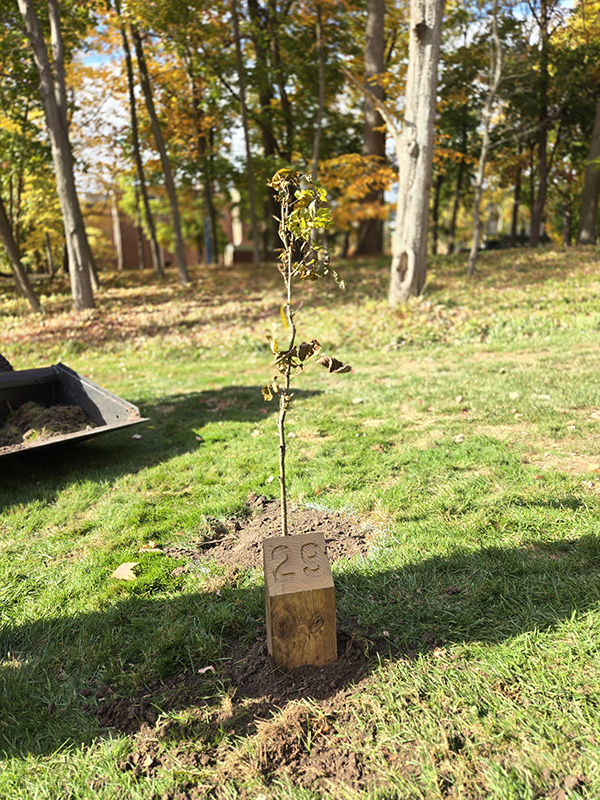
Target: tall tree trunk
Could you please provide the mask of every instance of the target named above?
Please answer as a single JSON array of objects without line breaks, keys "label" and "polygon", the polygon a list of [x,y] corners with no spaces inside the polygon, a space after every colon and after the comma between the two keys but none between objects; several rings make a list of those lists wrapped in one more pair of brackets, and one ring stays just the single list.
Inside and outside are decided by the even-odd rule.
[{"label": "tall tree trunk", "polygon": [[122,271],[124,267],[123,248],[123,242],[117,194],[115,189],[111,194],[111,211],[113,235],[114,244],[117,258],[117,270]]},{"label": "tall tree trunk", "polygon": [[[366,42],[365,47],[365,82],[374,96],[383,102],[384,96],[383,87],[372,79],[384,73],[384,38],[385,0],[367,0]],[[365,99],[365,118],[363,138],[363,155],[385,159],[386,141],[385,130],[381,130],[384,122],[371,97],[367,95]],[[381,255],[383,248],[383,221],[376,218],[361,220],[358,237],[357,255]],[[381,204],[383,198],[382,193],[378,191],[370,191],[364,198],[365,203],[371,205]]]},{"label": "tall tree trunk", "polygon": [[40,303],[35,292],[21,263],[17,246],[13,234],[7,213],[1,198],[0,199],[0,239],[6,250],[11,266],[19,293],[27,299],[33,312],[38,313],[41,309]]},{"label": "tall tree trunk", "polygon": [[432,242],[431,251],[433,255],[436,255],[438,251],[439,225],[439,204],[441,189],[444,180],[444,176],[442,173],[438,173],[435,183],[433,207],[432,212]]},{"label": "tall tree trunk", "polygon": [[[139,192],[141,197],[148,234],[153,268],[158,277],[163,277],[163,267],[160,249],[157,238],[155,222],[150,205],[150,201],[147,188],[139,138],[139,130],[137,112],[137,104],[135,96],[135,83],[131,53],[126,28],[121,18],[120,3],[115,0],[115,8],[120,20],[119,24],[126,68],[130,114],[132,143],[132,149],[139,185]],[[146,259],[142,258],[140,262],[140,268],[144,268]],[[137,187],[136,189],[136,208],[137,204]]]},{"label": "tall tree trunk", "polygon": [[[270,71],[267,50],[264,45],[266,32],[261,20],[262,11],[257,0],[248,0],[248,11],[251,24],[251,38],[255,54],[257,91],[260,110],[260,124],[263,155],[267,162],[271,161],[276,154],[281,155],[274,132],[272,105],[274,98],[273,88],[270,78]],[[266,258],[269,249],[277,247],[280,243],[279,234],[279,224],[277,220],[279,211],[273,191],[269,190],[266,195],[263,216],[266,222],[264,230],[264,254]]]},{"label": "tall tree trunk", "polygon": [[47,0],[51,32],[52,60],[51,64],[38,17],[36,13],[34,0],[17,0],[40,80],[40,93],[50,140],[58,194],[65,230],[69,261],[69,269],[74,309],[79,310],[95,307],[91,279],[93,267],[92,258],[75,184],[72,152],[68,132],[65,80],[58,0]]},{"label": "tall tree trunk", "polygon": [[136,184],[134,184],[135,221],[135,225],[138,257],[138,268],[142,270],[146,268],[146,259],[144,243],[144,236],[142,227],[140,205],[140,197],[139,190]]},{"label": "tall tree trunk", "polygon": [[322,6],[318,5],[316,11],[316,24],[315,26],[318,70],[318,102],[313,141],[313,151],[311,171],[312,177],[315,182],[318,178],[318,166],[322,129],[322,125],[325,101],[325,53],[323,35]]},{"label": "tall tree trunk", "polygon": [[591,143],[588,158],[582,195],[580,216],[577,240],[577,245],[588,245],[596,243],[596,229],[597,223],[598,201],[600,190],[600,165],[598,161],[600,157],[600,97],[597,104]]},{"label": "tall tree trunk", "polygon": [[206,127],[206,115],[202,105],[202,92],[192,65],[192,58],[186,53],[185,64],[190,87],[194,120],[197,156],[203,178],[202,192],[205,226],[205,251],[207,263],[218,263],[218,239],[213,187],[211,149]]},{"label": "tall tree trunk", "polygon": [[481,216],[481,206],[484,188],[485,176],[485,168],[489,152],[491,119],[495,102],[496,95],[499,87],[502,73],[502,48],[498,30],[498,0],[493,0],[492,6],[493,74],[483,110],[483,128],[482,143],[475,188],[473,232],[473,239],[468,261],[467,274],[472,277],[474,271],[483,229],[483,222]]},{"label": "tall tree trunk", "polygon": [[535,181],[536,177],[535,166],[535,145],[533,142],[530,147],[529,154],[529,194],[530,204],[529,208],[530,214],[530,233],[533,223],[533,211],[535,192]]},{"label": "tall tree trunk", "polygon": [[539,245],[543,226],[546,202],[548,178],[548,155],[547,151],[548,133],[548,95],[549,81],[548,58],[549,36],[549,15],[548,0],[541,0],[539,22],[540,51],[539,90],[539,100],[540,104],[538,118],[538,182],[537,193],[533,202],[531,218],[531,228],[529,242],[530,246],[535,247]]},{"label": "tall tree trunk", "polygon": [[[448,254],[454,253],[455,249],[457,219],[459,210],[465,169],[465,159],[461,158],[458,165],[458,170],[453,199],[452,211],[449,229],[448,246]],[[463,122],[462,131],[462,152],[466,157],[467,141],[467,131],[466,124]]]},{"label": "tall tree trunk", "polygon": [[131,33],[136,55],[140,77],[140,81],[155,141],[159,153],[167,193],[171,210],[177,262],[180,282],[183,286],[190,282],[186,263],[178,200],[174,181],[154,103],[151,85],[140,34],[138,30],[132,26]]},{"label": "tall tree trunk", "polygon": [[562,218],[562,242],[564,247],[570,247],[572,244],[572,238],[571,229],[572,217],[571,200],[568,191],[563,195]]},{"label": "tall tree trunk", "polygon": [[231,4],[235,43],[240,103],[240,111],[242,119],[246,157],[246,172],[249,200],[252,235],[254,265],[260,266],[260,241],[256,209],[256,197],[253,160],[251,150],[250,132],[246,99],[246,81],[242,53],[237,0],[231,0]]},{"label": "tall tree trunk", "polygon": [[55,267],[50,238],[48,233],[46,230],[45,235],[46,254],[47,258],[48,270],[50,277],[53,277],[55,273]]},{"label": "tall tree trunk", "polygon": [[438,63],[444,5],[444,0],[411,0],[410,14],[409,57],[406,86],[404,118],[399,167],[399,181],[389,295],[389,304],[394,306],[421,292],[425,282],[427,263],[427,240],[429,209],[429,196],[432,171]]},{"label": "tall tree trunk", "polygon": [[518,157],[517,172],[515,178],[511,219],[511,223],[509,245],[513,248],[517,246],[519,234],[518,228],[521,197],[522,175],[521,157],[523,148],[521,139],[519,137],[517,145],[517,159]]},{"label": "tall tree trunk", "polygon": [[[267,25],[270,37],[271,59],[275,81],[277,86],[284,124],[284,134],[283,139],[285,146],[281,155],[286,161],[291,162],[294,145],[295,134],[293,113],[287,90],[287,76],[281,59],[279,41],[279,29],[280,25],[279,12],[277,6],[277,0],[268,0]],[[288,8],[292,5],[288,3]]]}]

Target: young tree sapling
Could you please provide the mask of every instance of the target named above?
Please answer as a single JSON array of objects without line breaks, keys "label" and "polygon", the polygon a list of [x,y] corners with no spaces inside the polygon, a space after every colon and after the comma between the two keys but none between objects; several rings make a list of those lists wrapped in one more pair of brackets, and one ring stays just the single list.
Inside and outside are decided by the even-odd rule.
[{"label": "young tree sapling", "polygon": [[287,292],[286,300],[281,309],[282,318],[290,336],[286,350],[281,348],[277,336],[277,324],[268,338],[275,359],[274,364],[277,372],[271,383],[264,386],[262,392],[265,400],[272,400],[274,394],[279,394],[279,410],[278,421],[282,535],[288,535],[287,495],[285,462],[286,452],[285,421],[292,397],[290,390],[292,377],[303,371],[305,363],[313,357],[331,373],[345,373],[351,371],[351,367],[331,356],[319,355],[322,346],[316,339],[296,345],[295,313],[292,308],[294,279],[314,281],[331,273],[342,290],[344,285],[336,271],[330,267],[330,258],[326,247],[314,239],[314,234],[331,226],[332,218],[330,210],[322,205],[326,200],[326,190],[309,176],[287,168],[278,171],[268,183],[275,191],[280,208],[279,233],[282,245],[278,258],[278,266],[283,278]]}]

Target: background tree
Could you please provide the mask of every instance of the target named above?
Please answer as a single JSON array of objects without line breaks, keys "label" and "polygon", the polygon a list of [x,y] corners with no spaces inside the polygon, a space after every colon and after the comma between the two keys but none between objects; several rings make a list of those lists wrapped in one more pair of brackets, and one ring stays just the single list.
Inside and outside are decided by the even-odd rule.
[{"label": "background tree", "polygon": [[[385,65],[385,0],[367,0],[365,49],[364,50],[364,81],[373,94],[364,97],[364,131],[363,154],[384,160],[386,153],[385,123],[374,102],[374,98],[384,101],[384,90],[382,82]],[[375,216],[362,220],[358,233],[356,254],[367,255],[381,255],[383,248],[383,221]],[[381,193],[373,186],[364,199],[365,203],[376,204],[382,201]]]},{"label": "background tree", "polygon": [[430,184],[432,171],[435,121],[438,60],[445,0],[411,0],[409,55],[399,166],[399,182],[396,209],[396,227],[394,231],[389,298],[390,305],[394,306],[421,292],[425,282],[427,263],[427,244]]},{"label": "background tree", "polygon": [[45,42],[41,22],[32,0],[17,0],[31,51],[40,79],[40,90],[51,147],[59,197],[63,216],[74,306],[75,310],[95,307],[91,279],[93,263],[75,184],[72,153],[68,130],[64,53],[60,14],[57,0],[47,0],[48,21],[50,30],[51,57]]},{"label": "background tree", "polygon": [[481,240],[483,226],[481,216],[481,206],[484,186],[485,172],[490,144],[490,134],[491,120],[502,73],[503,52],[498,27],[498,0],[493,0],[491,10],[491,26],[492,32],[490,50],[490,76],[489,87],[483,111],[482,143],[477,173],[473,214],[473,238],[469,258],[467,270],[468,275],[472,277]]}]

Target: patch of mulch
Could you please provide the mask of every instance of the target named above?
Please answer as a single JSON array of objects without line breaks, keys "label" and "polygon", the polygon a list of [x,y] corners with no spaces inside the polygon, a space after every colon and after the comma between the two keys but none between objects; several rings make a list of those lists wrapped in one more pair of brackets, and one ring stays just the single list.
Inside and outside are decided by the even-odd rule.
[{"label": "patch of mulch", "polygon": [[[262,543],[265,538],[281,535],[280,515],[281,511],[280,501],[253,494],[247,499],[246,516],[226,522],[211,521],[211,537],[188,546],[165,546],[162,553],[173,558],[187,558],[195,564],[208,559],[213,559],[222,564],[248,568],[263,567]],[[330,562],[360,556],[366,556],[373,534],[372,528],[347,515],[328,510],[302,507],[294,507],[289,513],[289,530],[291,534],[323,533]]]},{"label": "patch of mulch", "polygon": [[69,405],[57,405],[46,407],[34,402],[27,402],[11,413],[0,430],[0,449],[11,448],[32,442],[39,443],[58,436],[94,428],[95,424],[79,406]]}]

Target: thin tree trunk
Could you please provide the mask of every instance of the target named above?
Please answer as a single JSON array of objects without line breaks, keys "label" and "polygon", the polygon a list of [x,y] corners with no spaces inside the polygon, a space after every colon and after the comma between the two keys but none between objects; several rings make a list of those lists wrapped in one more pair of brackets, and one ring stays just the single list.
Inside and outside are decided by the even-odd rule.
[{"label": "thin tree trunk", "polygon": [[260,241],[258,223],[256,213],[256,197],[254,173],[248,115],[246,100],[246,81],[241,46],[237,0],[231,0],[231,6],[235,43],[240,102],[240,111],[242,119],[246,157],[246,173],[249,197],[250,214],[252,234],[254,265],[259,266],[261,261],[260,254]]},{"label": "thin tree trunk", "polygon": [[517,156],[518,162],[514,188],[509,246],[513,248],[517,246],[519,233],[518,228],[519,216],[521,197],[522,175],[521,158],[523,146],[520,138],[517,144]]},{"label": "thin tree trunk", "polygon": [[19,291],[28,301],[33,312],[37,313],[41,311],[40,303],[25,271],[21,263],[17,246],[14,238],[12,229],[2,200],[0,197],[0,239],[6,250],[11,266],[17,287]]},{"label": "thin tree trunk", "polygon": [[131,33],[135,49],[140,77],[140,81],[156,145],[159,152],[163,174],[171,211],[179,277],[181,285],[187,285],[189,281],[184,248],[179,207],[176,190],[168,157],[154,102],[150,80],[140,35],[138,30],[132,26]]},{"label": "thin tree trunk", "polygon": [[64,67],[59,12],[57,0],[47,0],[51,28],[52,60],[51,64],[38,17],[35,10],[34,0],[17,0],[40,79],[40,91],[50,140],[58,193],[64,224],[69,261],[69,269],[74,308],[78,310],[95,307],[91,280],[92,258],[75,184],[72,153],[68,132]]},{"label": "thin tree trunk", "polygon": [[483,229],[483,222],[481,216],[481,205],[483,196],[485,177],[485,168],[489,152],[491,119],[497,93],[500,83],[502,72],[502,48],[498,30],[498,0],[493,0],[492,9],[493,66],[493,75],[483,111],[483,126],[482,145],[475,188],[473,238],[468,262],[467,275],[472,276],[474,271]]},{"label": "thin tree trunk", "polygon": [[[456,229],[461,197],[462,187],[465,169],[465,162],[463,157],[459,162],[458,166],[458,170],[453,199],[452,211],[449,229],[448,246],[448,254],[454,253],[456,244]],[[466,149],[466,126],[463,125],[463,154]]]},{"label": "thin tree trunk", "polygon": [[429,197],[432,167],[436,105],[437,71],[445,0],[411,0],[409,44],[409,59],[407,75],[404,120],[399,167],[399,183],[396,210],[396,230],[394,235],[389,294],[389,304],[394,306],[421,292],[425,282],[427,263],[427,240],[429,209]]},{"label": "thin tree trunk", "polygon": [[198,160],[203,177],[202,193],[205,225],[205,259],[207,263],[218,263],[218,240],[212,176],[210,149],[204,122],[206,116],[201,103],[202,93],[192,66],[192,60],[186,52],[186,69],[191,92],[192,105],[196,138],[196,145]]},{"label": "thin tree trunk", "polygon": [[598,204],[600,189],[600,165],[598,161],[600,157],[600,97],[597,104],[592,136],[586,169],[581,204],[581,208],[577,240],[577,245],[590,245],[596,243],[596,235]]},{"label": "thin tree trunk", "polygon": [[439,227],[439,204],[441,189],[444,180],[444,176],[442,173],[438,173],[435,183],[433,207],[432,212],[432,254],[436,256],[438,249]]},{"label": "thin tree trunk", "polygon": [[[376,76],[380,76],[384,71],[384,38],[385,0],[367,0],[367,12],[365,58],[365,83],[379,100],[384,101],[384,91],[381,85],[373,81]],[[384,122],[372,98],[365,96],[365,118],[363,138],[363,155],[385,159],[386,138],[385,131],[381,129]],[[360,224],[356,254],[363,255],[381,255],[383,248],[383,221],[377,218],[363,219]],[[382,193],[378,191],[370,191],[364,198],[365,204],[372,205],[380,204],[383,199]]]},{"label": "thin tree trunk", "polygon": [[117,270],[122,271],[124,267],[123,248],[123,243],[121,225],[118,204],[118,200],[116,191],[111,192],[111,211],[113,235],[114,244],[117,258]]},{"label": "thin tree trunk", "polygon": [[55,268],[52,250],[50,238],[48,233],[46,230],[45,235],[46,253],[47,257],[48,269],[50,277],[53,277],[55,273]]},{"label": "thin tree trunk", "polygon": [[284,133],[285,149],[282,153],[282,158],[291,163],[294,146],[294,126],[293,113],[286,86],[286,77],[280,54],[279,41],[279,16],[276,0],[268,0],[268,6],[267,23],[270,37],[273,71],[278,91],[284,123]]},{"label": "thin tree trunk", "polygon": [[571,225],[572,221],[572,214],[570,198],[567,192],[563,198],[562,217],[562,242],[564,247],[570,247],[572,243]]},{"label": "thin tree trunk", "polygon": [[[140,147],[134,75],[129,41],[124,23],[120,19],[120,30],[123,47],[127,77],[132,139],[132,149],[139,185],[139,190],[142,202],[150,246],[153,268],[158,277],[163,277],[163,269],[160,248],[158,243],[154,218],[151,210]],[[115,0],[115,8],[119,18],[121,13],[119,2]],[[140,267],[145,267],[145,259],[141,259]]]},{"label": "thin tree trunk", "polygon": [[548,96],[549,80],[548,61],[549,25],[548,0],[541,0],[540,7],[540,67],[539,86],[540,108],[538,118],[538,188],[532,208],[530,237],[529,242],[530,246],[535,247],[539,245],[544,219],[547,191],[548,177],[548,155],[547,151],[548,133]]},{"label": "thin tree trunk", "polygon": [[[263,155],[267,163],[277,154],[282,156],[274,133],[273,114],[272,108],[274,97],[273,89],[271,81],[267,50],[264,45],[264,39],[267,32],[262,23],[262,11],[257,0],[248,0],[248,11],[251,24],[251,36],[255,54],[255,66],[256,82],[260,112],[260,124]],[[264,231],[264,255],[266,259],[270,247],[275,248],[280,242],[278,221],[277,223],[278,208],[273,191],[268,191],[265,196],[264,213],[265,224]]]},{"label": "thin tree trunk", "polygon": [[318,103],[315,123],[313,143],[313,151],[311,173],[314,181],[318,180],[318,168],[323,116],[325,100],[325,54],[323,36],[322,11],[321,5],[318,5],[316,12],[316,40],[318,72]]}]

